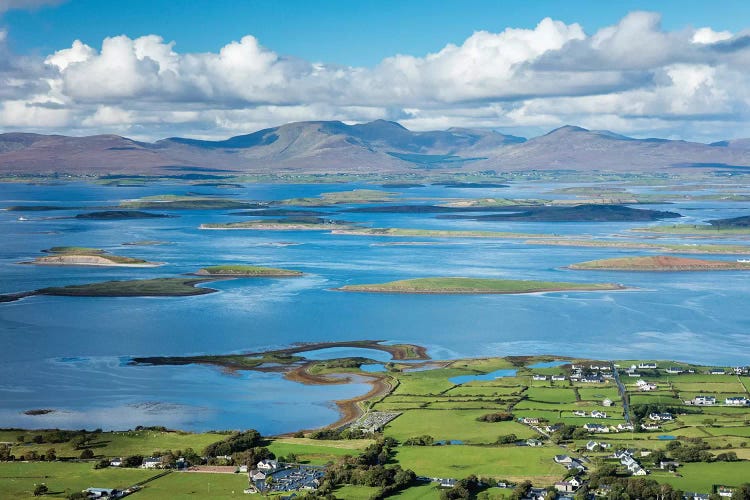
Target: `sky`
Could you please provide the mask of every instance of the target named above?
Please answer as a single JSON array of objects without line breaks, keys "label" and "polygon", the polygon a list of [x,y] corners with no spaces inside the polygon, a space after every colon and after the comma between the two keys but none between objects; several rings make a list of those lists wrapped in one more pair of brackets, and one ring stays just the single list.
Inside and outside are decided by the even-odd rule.
[{"label": "sky", "polygon": [[148,141],[170,136],[221,138],[300,120],[340,120],[351,123],[383,118],[398,121],[414,131],[477,126],[525,136],[536,136],[566,123],[641,137],[657,136],[706,142],[750,135],[750,1],[698,1],[465,0],[461,1],[225,0],[204,1],[0,0],[0,132],[25,131],[79,135],[114,133]]}]

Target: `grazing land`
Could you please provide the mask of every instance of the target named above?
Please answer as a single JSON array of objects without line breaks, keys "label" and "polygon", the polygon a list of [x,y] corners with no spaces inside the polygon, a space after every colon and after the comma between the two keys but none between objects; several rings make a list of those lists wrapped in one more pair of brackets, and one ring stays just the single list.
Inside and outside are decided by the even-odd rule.
[{"label": "grazing land", "polygon": [[750,262],[697,259],[669,256],[643,256],[641,257],[630,257],[595,260],[571,265],[569,268],[583,270],[642,271],[709,271],[732,270],[750,270]]},{"label": "grazing land", "polygon": [[418,278],[379,284],[347,285],[338,290],[352,292],[408,293],[443,294],[511,294],[560,291],[584,291],[617,290],[625,289],[622,285],[609,283],[600,283],[596,284],[514,280],[447,277],[438,278]]}]

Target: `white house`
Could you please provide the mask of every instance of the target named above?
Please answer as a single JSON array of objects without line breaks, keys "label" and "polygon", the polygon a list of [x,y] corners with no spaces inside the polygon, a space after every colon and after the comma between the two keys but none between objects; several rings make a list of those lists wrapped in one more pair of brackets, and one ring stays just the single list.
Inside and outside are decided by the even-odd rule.
[{"label": "white house", "polygon": [[726,405],[735,406],[746,406],[750,404],[750,400],[744,397],[739,396],[737,397],[730,397],[725,399],[725,403]]},{"label": "white house", "polygon": [[266,459],[259,461],[256,467],[258,470],[265,471],[273,471],[279,468],[279,463],[275,460]]},{"label": "white house", "polygon": [[713,396],[701,395],[697,395],[691,400],[686,402],[686,404],[689,404],[703,406],[710,406],[716,404],[716,398]]},{"label": "white house", "polygon": [[588,423],[583,426],[586,431],[590,432],[605,433],[609,432],[609,428],[603,425],[595,423]]},{"label": "white house", "polygon": [[606,412],[604,412],[597,410],[595,410],[591,412],[591,417],[594,418],[600,418],[604,419],[608,418],[608,416]]},{"label": "white house", "polygon": [[610,407],[614,404],[612,400],[608,398],[603,400],[602,405],[606,407]]},{"label": "white house", "polygon": [[147,469],[155,468],[159,468],[162,466],[162,462],[161,458],[153,457],[145,457],[141,466],[141,467]]}]

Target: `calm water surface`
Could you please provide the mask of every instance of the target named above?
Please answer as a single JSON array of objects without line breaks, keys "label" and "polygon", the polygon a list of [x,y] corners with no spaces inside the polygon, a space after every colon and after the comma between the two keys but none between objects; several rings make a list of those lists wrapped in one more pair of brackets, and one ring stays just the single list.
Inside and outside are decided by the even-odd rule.
[{"label": "calm water surface", "polygon": [[[641,250],[533,246],[517,240],[395,238],[330,235],[324,232],[276,231],[200,231],[200,223],[248,220],[225,211],[172,211],[176,218],[116,221],[64,219],[81,211],[0,212],[0,293],[107,280],[171,276],[194,271],[205,265],[242,262],[302,270],[306,275],[293,279],[244,279],[210,284],[220,293],[187,298],[74,298],[40,296],[0,305],[0,426],[125,428],[149,423],[196,430],[220,428],[256,428],[268,434],[328,424],[338,417],[331,401],[365,393],[366,384],[314,387],[285,381],[278,374],[246,373],[230,376],[208,366],[136,367],[126,364],[132,356],[232,353],[282,347],[298,342],[377,339],[426,345],[432,357],[552,354],[613,359],[622,358],[668,359],[729,365],[750,364],[750,312],[747,307],[750,275],[740,272],[676,273],[584,272],[565,269],[568,264],[587,260],[648,253]],[[35,204],[99,207],[142,196],[195,191],[250,200],[272,200],[378,186],[354,185],[248,185],[240,190],[163,184],[132,188],[117,188],[74,183],[56,186],[0,184],[0,206]],[[362,294],[333,291],[339,286],[436,275],[593,282],[619,282],[633,288],[627,291],[468,296]],[[377,227],[481,230],[610,237],[645,223],[563,223],[481,222],[437,219],[431,214],[335,214],[335,209],[321,209],[340,219]],[[167,264],[149,269],[22,266],[16,263],[35,258],[42,249],[62,245],[87,246]],[[518,184],[509,189],[454,189],[435,186],[397,190],[407,197],[539,197],[556,185]],[[747,214],[746,203],[691,202],[647,207],[684,213],[686,223]],[[315,359],[362,354],[382,362],[389,360],[386,353],[355,349],[317,351]],[[24,409],[53,408],[61,411],[43,416],[25,416]],[[169,242],[159,246],[122,246],[138,239]],[[385,244],[419,240],[439,243],[419,246]],[[669,237],[656,239],[630,234],[645,241],[680,241]],[[737,256],[709,256],[734,260]]]}]

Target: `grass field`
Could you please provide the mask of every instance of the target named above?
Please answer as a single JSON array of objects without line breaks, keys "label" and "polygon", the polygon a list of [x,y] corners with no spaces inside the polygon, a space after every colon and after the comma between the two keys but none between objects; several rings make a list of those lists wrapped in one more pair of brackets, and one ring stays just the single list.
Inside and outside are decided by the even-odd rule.
[{"label": "grass field", "polygon": [[682,477],[676,477],[667,473],[655,473],[652,477],[658,481],[667,483],[686,491],[711,491],[712,484],[720,485],[735,486],[747,481],[750,476],[750,462],[737,462],[733,463],[691,463],[685,464],[678,469]]},{"label": "grass field", "polygon": [[396,461],[404,468],[409,468],[429,477],[448,477],[461,478],[473,474],[499,478],[517,479],[535,476],[539,484],[551,484],[563,477],[564,468],[553,462],[552,458],[559,450],[549,447],[539,447],[535,448],[511,446],[505,447],[481,447],[459,445],[418,447],[398,447]]},{"label": "grass field", "polygon": [[123,488],[157,475],[153,470],[108,468],[94,471],[91,463],[35,462],[0,462],[0,498],[34,498],[32,494],[35,485],[43,483],[48,487],[50,492],[47,496],[54,498],[66,498],[69,494],[91,487]]},{"label": "grass field", "polygon": [[492,423],[476,421],[477,417],[493,412],[499,411],[501,407],[494,410],[415,410],[406,412],[388,425],[384,433],[401,441],[413,437],[428,434],[437,440],[458,440],[468,443],[493,443],[499,436],[514,433],[520,438],[530,438],[537,434],[529,428],[516,422],[498,422]]},{"label": "grass field", "polygon": [[359,452],[374,441],[366,439],[358,440],[329,441],[325,440],[315,440],[303,438],[281,438],[274,439],[268,447],[277,457],[281,456],[288,457],[291,452],[297,455],[299,463],[307,463],[315,465],[323,465],[340,457],[346,455],[357,455]]},{"label": "grass field", "polygon": [[160,500],[165,499],[187,499],[204,498],[209,499],[248,498],[243,492],[248,486],[248,474],[219,474],[175,472],[146,484],[142,490],[133,495],[134,499]]},{"label": "grass field", "polygon": [[[207,445],[224,439],[226,435],[210,433],[196,433],[168,432],[144,430],[142,431],[118,431],[101,433],[99,438],[90,443],[91,448],[97,456],[112,457],[122,457],[135,454],[148,455],[157,450],[184,450],[191,447],[199,454]],[[75,450],[70,443],[52,443],[30,444],[34,436],[39,434],[44,435],[44,431],[0,431],[0,441],[16,443],[18,435],[24,435],[25,444],[21,445],[14,445],[11,452],[18,456],[32,450],[38,453],[44,453],[50,448],[55,448],[58,457],[78,457],[82,450]]]}]

